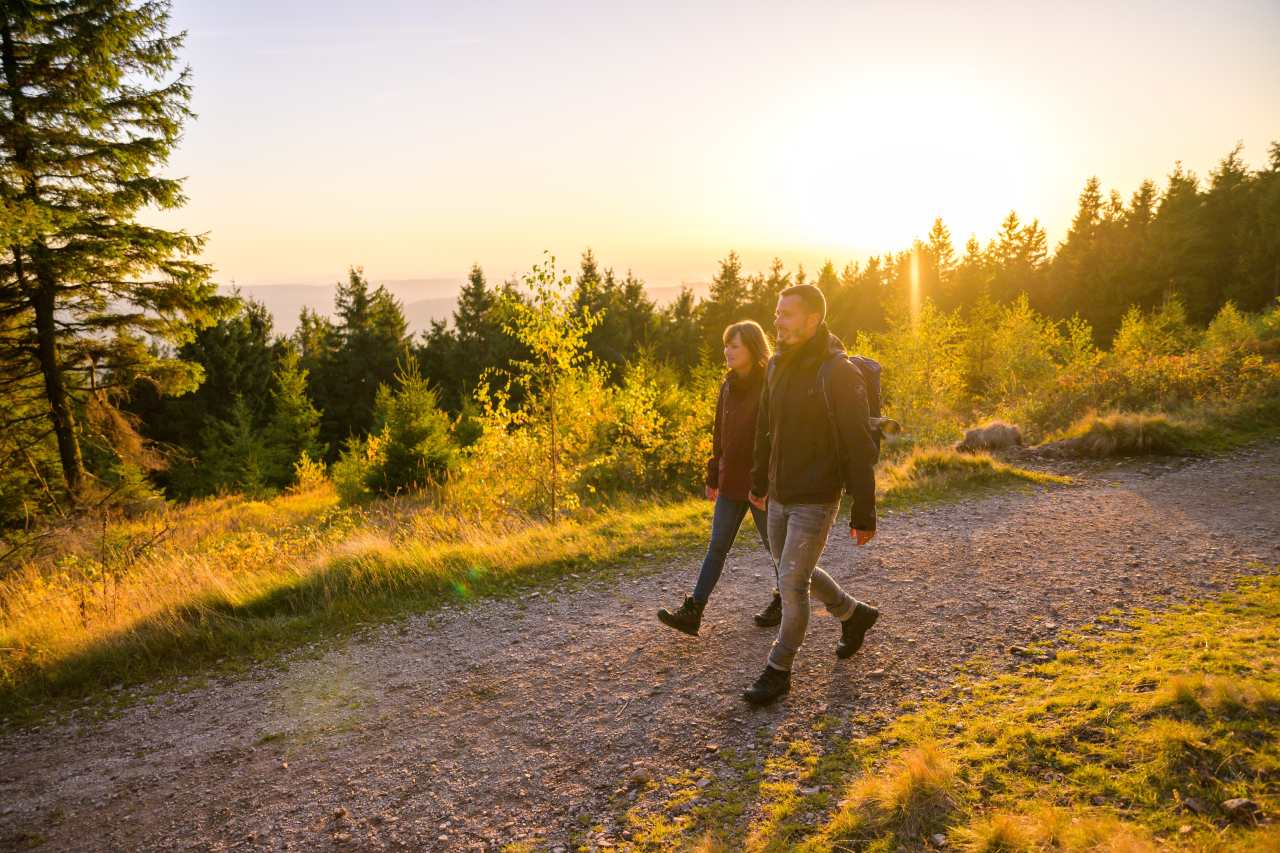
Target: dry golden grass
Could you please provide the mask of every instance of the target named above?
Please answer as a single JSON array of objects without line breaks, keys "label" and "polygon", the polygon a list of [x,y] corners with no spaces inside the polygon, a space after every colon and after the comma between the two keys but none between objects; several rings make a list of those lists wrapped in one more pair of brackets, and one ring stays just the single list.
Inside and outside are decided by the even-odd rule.
[{"label": "dry golden grass", "polygon": [[[571,566],[612,565],[649,550],[697,547],[705,541],[710,504],[703,500],[632,500],[599,510],[583,509],[557,526],[517,515],[470,517],[447,511],[427,499],[401,498],[359,507],[341,507],[331,485],[324,482],[310,489],[265,500],[223,497],[174,506],[135,519],[87,520],[62,532],[51,552],[0,578],[0,713],[59,696],[79,696],[110,685],[196,670],[211,664],[240,665],[302,642],[339,634],[357,624],[431,606],[443,601],[496,593],[552,576]],[[918,450],[882,471],[881,501],[889,507],[962,496],[1007,485],[1061,483],[1065,478],[1016,469],[983,455]]]}]

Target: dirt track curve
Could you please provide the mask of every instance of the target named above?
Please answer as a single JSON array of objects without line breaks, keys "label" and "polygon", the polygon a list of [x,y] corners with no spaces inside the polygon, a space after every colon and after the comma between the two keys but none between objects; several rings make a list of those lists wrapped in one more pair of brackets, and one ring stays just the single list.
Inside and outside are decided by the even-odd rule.
[{"label": "dirt track curve", "polygon": [[770,593],[773,570],[760,547],[744,538],[734,551],[697,640],[660,627],[653,614],[662,604],[677,604],[690,585],[701,554],[667,558],[598,578],[573,578],[518,600],[481,601],[381,626],[325,654],[291,654],[284,665],[135,703],[103,722],[78,718],[0,734],[0,849],[97,850],[493,849],[522,838],[550,850],[575,838],[597,846],[625,840],[615,818],[627,803],[627,781],[638,773],[654,776],[715,760],[707,748],[762,749],[833,714],[855,728],[907,698],[935,694],[954,678],[955,667],[975,655],[1007,656],[1006,648],[1089,621],[1113,607],[1210,594],[1255,563],[1280,564],[1280,445],[1272,443],[1213,460],[1150,463],[1092,470],[1077,486],[1010,494],[885,516],[875,543],[858,551],[837,531],[822,562],[852,593],[880,605],[884,614],[859,656],[836,661],[837,623],[816,607],[807,643],[798,657],[791,696],[774,708],[753,712],[737,696],[762,666],[772,635],[749,620]]}]

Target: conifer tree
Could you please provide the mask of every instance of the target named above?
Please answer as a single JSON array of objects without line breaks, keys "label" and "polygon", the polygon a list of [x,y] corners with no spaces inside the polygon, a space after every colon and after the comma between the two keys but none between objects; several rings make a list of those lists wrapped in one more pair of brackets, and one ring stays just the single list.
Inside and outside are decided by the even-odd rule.
[{"label": "conifer tree", "polygon": [[730,251],[728,255],[720,261],[720,268],[711,283],[708,300],[702,305],[704,341],[713,349],[720,349],[722,330],[729,324],[742,319],[748,295],[748,282],[742,271],[741,260],[735,251]]},{"label": "conifer tree", "polygon": [[324,450],[319,441],[319,429],[320,415],[307,395],[307,372],[300,367],[298,351],[289,345],[282,354],[276,366],[271,397],[272,411],[265,430],[266,440],[272,459],[269,477],[271,484],[277,487],[293,485],[295,465],[304,454],[313,461],[324,457]]},{"label": "conifer tree", "polygon": [[[65,490],[75,501],[86,480],[77,411],[90,393],[105,394],[144,378],[164,392],[179,392],[197,385],[200,373],[187,362],[160,354],[189,339],[194,327],[213,321],[224,306],[209,280],[210,268],[192,259],[201,249],[204,238],[139,223],[135,217],[143,207],[174,208],[184,203],[180,181],[159,174],[189,117],[190,78],[188,69],[175,70],[183,36],[168,33],[169,3],[122,0],[63,0],[59,2],[5,2],[0,7],[0,217],[4,222],[0,252],[0,316],[19,320],[11,332],[15,344],[33,353],[42,386],[44,430],[55,438]],[[28,428],[38,434],[33,421],[17,426],[6,419],[2,428]]]}]

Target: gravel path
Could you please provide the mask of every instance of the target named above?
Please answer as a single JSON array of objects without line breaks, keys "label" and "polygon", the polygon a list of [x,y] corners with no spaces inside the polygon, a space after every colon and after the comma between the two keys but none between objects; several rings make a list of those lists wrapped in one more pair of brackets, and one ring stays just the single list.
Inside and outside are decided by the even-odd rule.
[{"label": "gravel path", "polygon": [[495,849],[505,842],[528,838],[544,848],[567,844],[572,833],[592,844],[622,839],[613,817],[627,802],[627,780],[705,764],[713,750],[765,748],[790,732],[799,736],[827,714],[855,721],[889,713],[904,699],[935,695],[953,680],[956,666],[978,654],[1007,658],[1006,649],[1090,621],[1111,608],[1209,594],[1255,563],[1280,563],[1280,445],[1266,444],[1211,461],[1152,463],[1095,469],[1077,486],[1003,495],[883,517],[877,541],[860,551],[837,532],[822,562],[852,593],[880,605],[884,614],[860,655],[839,663],[833,654],[839,626],[818,608],[797,663],[791,696],[774,708],[753,712],[737,696],[761,668],[772,637],[749,620],[771,591],[772,568],[758,544],[738,544],[709,607],[700,639],[686,638],[656,623],[656,607],[678,603],[691,583],[700,554],[662,560],[607,579],[573,579],[517,601],[487,601],[387,624],[322,655],[295,654],[280,666],[135,703],[104,722],[76,718],[0,735],[0,847],[60,850],[198,849]]}]

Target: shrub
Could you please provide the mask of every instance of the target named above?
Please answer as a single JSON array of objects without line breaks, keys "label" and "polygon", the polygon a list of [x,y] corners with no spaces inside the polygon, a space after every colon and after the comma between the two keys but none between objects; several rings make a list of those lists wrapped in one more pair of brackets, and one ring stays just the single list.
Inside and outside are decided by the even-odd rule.
[{"label": "shrub", "polygon": [[1165,414],[1139,414],[1115,413],[1104,416],[1090,416],[1080,421],[1067,432],[1063,439],[1050,445],[1055,450],[1064,454],[1096,458],[1124,455],[1173,454],[1185,453],[1192,447],[1194,436],[1188,426]]},{"label": "shrub", "polygon": [[438,407],[436,395],[419,372],[416,362],[410,361],[396,376],[398,388],[393,391],[385,385],[379,388],[376,399],[375,423],[380,434],[379,452],[366,474],[368,488],[382,495],[393,495],[406,491],[414,491],[440,485],[456,465],[457,450],[450,435],[449,417]]},{"label": "shrub", "polygon": [[375,435],[365,438],[353,437],[347,441],[338,459],[331,468],[331,478],[340,501],[344,505],[360,504],[369,500],[375,495],[368,485],[380,461],[381,439]]}]

